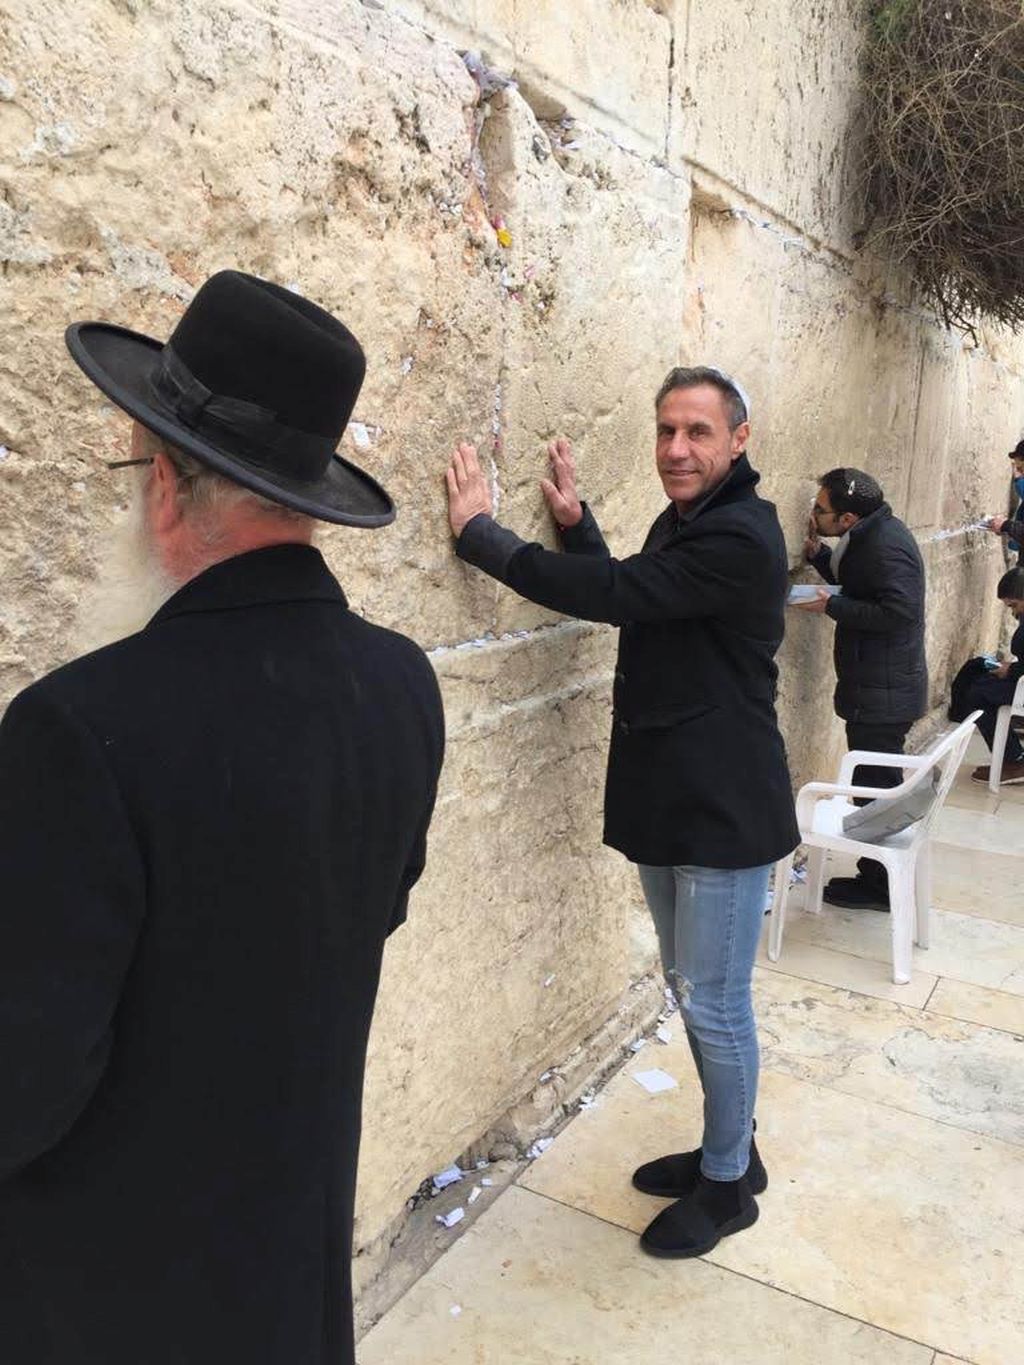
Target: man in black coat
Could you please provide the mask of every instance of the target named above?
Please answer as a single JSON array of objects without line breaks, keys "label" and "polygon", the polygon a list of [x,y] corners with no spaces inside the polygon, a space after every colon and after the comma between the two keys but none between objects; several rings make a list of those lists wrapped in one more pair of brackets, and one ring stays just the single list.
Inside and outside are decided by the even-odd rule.
[{"label": "man in black coat", "polygon": [[68,664],[14,699],[0,729],[0,1360],[7,1365],[352,1365],[350,1250],[365,1050],[386,936],[404,920],[408,892],[420,873],[443,748],[442,712],[432,668],[416,645],[355,615],[310,539],[314,517],[357,526],[385,525],[395,513],[385,492],[334,453],[362,381],[364,362],[357,340],[329,314],[284,289],[229,271],[204,284],[166,346],[116,327],[85,323],[68,330],[72,355],[106,394],[135,418],[132,462],[143,466],[146,542],[175,591],[141,632]]},{"label": "man in black coat", "polygon": [[[863,471],[840,467],[821,476],[804,553],[825,581],[842,589],[837,595],[820,592],[813,600],[796,604],[798,609],[826,614],[835,622],[835,713],[845,721],[849,749],[902,755],[910,726],[927,710],[928,678],[925,651],[925,572],[920,550],[909,528],[892,513],[877,482]],[[857,877],[833,878],[825,888],[824,899],[837,906],[883,910],[890,908],[885,866],[874,859],[860,859]],[[854,771],[854,784],[879,788],[898,786],[902,778],[899,768],[860,764]],[[839,538],[833,550],[822,544],[821,536]]]},{"label": "man in black coat", "polygon": [[641,552],[619,561],[611,557],[591,511],[577,497],[572,451],[564,440],[549,447],[552,475],[541,486],[559,530],[564,555],[525,543],[493,520],[489,489],[472,446],[459,446],[447,475],[451,524],[459,555],[533,601],[569,615],[620,626],[605,804],[605,841],[637,864],[656,928],[666,977],[676,992],[706,1100],[702,1148],[649,1161],[634,1173],[634,1183],[645,1192],[675,1199],[642,1235],[644,1249],[655,1255],[684,1257],[704,1254],[724,1236],[751,1225],[767,1178],[752,1138],[758,1055],[750,990],[771,865],[799,842],[787,764],[775,713],[776,653],[782,638],[788,562],[775,508],[755,493],[758,478],[744,454],[749,431],[745,398],[734,382],[715,369],[672,370],[656,398],[656,463],[669,503],[651,527]]}]

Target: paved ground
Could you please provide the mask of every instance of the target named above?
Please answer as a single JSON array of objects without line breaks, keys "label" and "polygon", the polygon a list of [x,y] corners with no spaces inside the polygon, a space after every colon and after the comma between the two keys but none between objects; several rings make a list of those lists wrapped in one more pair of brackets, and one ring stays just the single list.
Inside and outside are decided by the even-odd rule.
[{"label": "paved ground", "polygon": [[[693,1263],[654,1261],[639,1250],[635,1237],[662,1204],[632,1191],[628,1175],[636,1162],[699,1142],[699,1107],[692,1067],[677,1018],[670,1021],[671,1043],[650,1042],[388,1314],[359,1344],[359,1365],[662,1365],[833,1365],[1021,1365],[1024,1353],[1024,787],[1005,789],[997,799],[968,781],[973,751],[937,830],[933,947],[916,951],[913,981],[899,988],[890,983],[888,917],[826,909],[821,918],[802,915],[794,894],[780,963],[757,968],[756,989],[763,1058],[758,1138],[770,1177],[758,1224]],[[632,1074],[657,1066],[679,1080],[678,1089],[649,1096]]]}]

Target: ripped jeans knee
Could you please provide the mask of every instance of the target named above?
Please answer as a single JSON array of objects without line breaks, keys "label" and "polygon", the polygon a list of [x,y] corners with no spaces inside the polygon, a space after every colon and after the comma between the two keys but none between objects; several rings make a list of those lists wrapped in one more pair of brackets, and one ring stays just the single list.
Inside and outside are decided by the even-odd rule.
[{"label": "ripped jeans knee", "polygon": [[666,977],[667,985],[676,1006],[683,1015],[690,1009],[693,988],[692,984],[685,974],[674,968],[668,972]]}]

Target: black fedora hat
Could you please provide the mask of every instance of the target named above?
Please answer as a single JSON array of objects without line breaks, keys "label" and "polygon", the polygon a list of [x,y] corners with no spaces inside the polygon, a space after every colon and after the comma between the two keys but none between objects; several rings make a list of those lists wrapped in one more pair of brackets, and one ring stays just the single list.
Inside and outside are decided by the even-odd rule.
[{"label": "black fedora hat", "polygon": [[287,289],[238,271],[216,273],[201,286],[166,344],[124,328],[101,322],[73,323],[65,333],[70,354],[88,377],[116,404],[148,428],[220,474],[272,500],[322,520],[360,527],[379,527],[394,521],[395,509],[390,497],[369,475],[335,453],[365,378],[365,356],[355,336],[329,313]]}]

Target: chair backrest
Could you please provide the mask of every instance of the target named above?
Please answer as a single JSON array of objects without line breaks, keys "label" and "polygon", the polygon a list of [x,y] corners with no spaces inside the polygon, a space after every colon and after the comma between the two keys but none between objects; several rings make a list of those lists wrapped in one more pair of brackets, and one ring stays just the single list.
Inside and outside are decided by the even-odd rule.
[{"label": "chair backrest", "polygon": [[843,819],[843,830],[851,838],[881,844],[904,830],[912,830],[912,840],[915,844],[928,837],[929,831],[955,779],[974,728],[975,719],[982,713],[976,711],[954,728],[942,734],[930,750],[916,756],[918,764],[906,779],[906,789],[898,795],[880,797]]},{"label": "chair backrest", "polygon": [[981,712],[976,710],[951,730],[941,735],[931,750],[920,756],[932,760],[926,765],[922,765],[916,776],[924,781],[928,775],[937,774],[935,798],[928,811],[923,818],[917,833],[920,838],[926,836],[956,778],[974,731],[975,723]]}]

